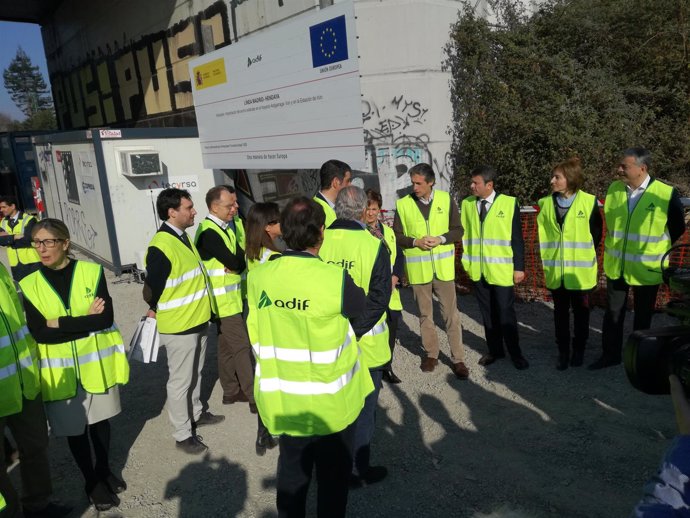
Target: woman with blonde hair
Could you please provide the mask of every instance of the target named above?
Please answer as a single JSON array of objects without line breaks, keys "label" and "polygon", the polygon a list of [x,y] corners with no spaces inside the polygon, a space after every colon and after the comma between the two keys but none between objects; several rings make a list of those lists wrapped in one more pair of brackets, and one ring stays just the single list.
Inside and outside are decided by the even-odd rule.
[{"label": "woman with blonde hair", "polygon": [[127,489],[126,483],[111,472],[109,459],[110,449],[110,419],[121,412],[118,385],[128,383],[129,368],[121,335],[114,323],[113,304],[107,288],[102,266],[69,257],[70,235],[65,223],[57,219],[47,218],[35,224],[32,233],[32,246],[37,250],[42,264],[39,270],[22,279],[20,283],[23,294],[28,327],[37,344],[42,396],[52,432],[59,437],[67,437],[69,448],[85,480],[86,494],[99,512],[120,504],[117,494]]},{"label": "woman with blonde hair", "polygon": [[[602,220],[596,197],[581,190],[584,183],[584,178],[579,158],[571,158],[556,165],[552,170],[550,183],[552,194],[539,200],[539,213],[537,217],[541,256],[546,286],[550,291],[554,304],[554,319],[556,339],[559,353],[557,369],[564,370],[569,366],[582,366],[586,344],[589,334],[589,293],[596,286],[598,278],[597,261],[597,251],[602,235]],[[574,323],[571,351],[571,340],[569,312],[572,307]]]}]

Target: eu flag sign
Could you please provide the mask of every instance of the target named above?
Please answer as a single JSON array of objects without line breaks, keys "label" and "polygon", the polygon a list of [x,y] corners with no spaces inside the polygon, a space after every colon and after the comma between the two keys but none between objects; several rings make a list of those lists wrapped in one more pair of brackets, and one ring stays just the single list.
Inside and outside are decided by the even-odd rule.
[{"label": "eu flag sign", "polygon": [[310,35],[313,67],[319,67],[348,59],[348,55],[346,25],[346,20],[344,15],[343,15],[309,27]]}]

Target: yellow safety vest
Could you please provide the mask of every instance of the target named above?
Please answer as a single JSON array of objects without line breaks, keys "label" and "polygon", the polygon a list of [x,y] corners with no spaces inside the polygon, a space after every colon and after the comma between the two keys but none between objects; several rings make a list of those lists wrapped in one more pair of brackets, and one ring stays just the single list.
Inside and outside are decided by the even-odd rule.
[{"label": "yellow safety vest", "polygon": [[628,209],[628,199],[625,184],[621,181],[614,181],[609,188],[605,199],[604,210],[607,229],[605,240],[604,269],[607,277],[617,279],[622,276],[628,285],[653,285],[662,283],[661,260],[672,244],[667,227],[668,209],[673,191],[672,187],[658,180],[651,180],[631,213]]},{"label": "yellow safety vest", "polygon": [[483,222],[480,221],[477,205],[477,196],[470,196],[464,199],[461,206],[461,219],[464,230],[462,264],[471,279],[476,282],[483,276],[489,284],[500,286],[513,286],[513,251],[511,246],[512,234],[512,226],[516,203],[516,198],[507,195],[497,194]]},{"label": "yellow safety vest", "polygon": [[[395,235],[392,229],[385,224],[381,223],[384,238],[388,244],[391,255],[390,259],[392,268],[397,258],[397,247]],[[402,305],[398,287],[397,286],[393,288],[389,305],[390,310],[402,311]]]},{"label": "yellow safety vest", "polygon": [[272,256],[276,255],[280,255],[280,253],[276,251],[263,247],[262,247],[260,251],[260,258],[256,260],[251,260],[247,259],[247,270],[250,271],[260,265],[265,263],[269,261]]},{"label": "yellow safety vest", "polygon": [[0,417],[16,414],[22,411],[22,398],[34,400],[40,391],[40,385],[37,362],[37,346],[27,327],[22,306],[17,295],[15,286],[4,266],[0,263]]},{"label": "yellow safety vest", "polygon": [[[347,270],[354,282],[368,294],[372,270],[379,253],[389,253],[382,249],[383,245],[380,241],[364,228],[357,230],[327,228],[324,233],[324,240],[318,254],[325,262],[339,266]],[[389,343],[389,331],[386,321],[386,315],[385,310],[375,325],[361,337],[358,343],[362,352],[362,358],[366,368],[376,368],[389,362],[391,358]]]},{"label": "yellow safety vest", "polygon": [[[434,236],[439,236],[448,232],[451,204],[449,192],[434,190],[429,213],[429,219],[425,220],[413,196],[408,195],[396,201],[396,206],[405,236],[416,239],[429,235]],[[432,282],[434,276],[441,281],[455,280],[455,243],[448,243],[437,246],[429,251],[424,251],[414,247],[403,250],[406,272],[410,284],[423,284]]]},{"label": "yellow safety vest", "polygon": [[[225,317],[241,313],[243,308],[241,285],[242,278],[240,273],[226,273],[224,264],[215,258],[203,261],[210,280],[212,293],[211,300],[213,313],[219,318]],[[233,255],[237,252],[237,245],[235,233],[229,228],[226,232],[210,219],[205,219],[198,226],[195,237],[195,244],[198,244],[201,233],[205,231],[216,232]]]},{"label": "yellow safety vest", "polygon": [[157,305],[157,325],[159,333],[168,334],[176,334],[186,331],[209,321],[211,316],[211,306],[208,290],[205,268],[194,245],[190,242],[191,248],[186,246],[178,237],[163,231],[158,231],[154,236],[149,246],[158,248],[168,259],[171,263],[171,271]]},{"label": "yellow safety vest", "polygon": [[342,430],[354,422],[362,410],[366,396],[374,389],[368,370],[361,363],[355,335],[347,319],[342,314],[344,275],[342,268],[327,264],[313,257],[283,255],[248,273],[248,293],[249,313],[247,322],[248,330],[257,361],[254,386],[255,399],[263,422],[272,434],[285,434],[293,436],[317,436],[331,434]]},{"label": "yellow safety vest", "polygon": [[596,197],[580,190],[565,216],[562,227],[558,223],[553,196],[548,196],[539,200],[540,211],[537,217],[540,251],[542,261],[546,287],[550,289],[557,289],[562,286],[570,290],[590,290],[597,284],[597,266],[595,246],[589,224]]},{"label": "yellow safety vest", "polygon": [[325,227],[328,228],[337,218],[336,214],[333,208],[325,201],[316,195],[313,199],[322,206],[326,216],[325,223]]},{"label": "yellow safety vest", "polygon": [[[16,267],[19,263],[26,265],[40,262],[40,256],[32,246],[20,248],[13,248],[8,245],[7,250],[9,263],[11,267]],[[11,235],[23,235],[25,227],[30,221],[35,220],[34,216],[24,213],[21,218],[16,222],[14,228],[10,228],[8,219],[4,218],[0,224],[1,229]]]},{"label": "yellow safety vest", "polygon": [[[87,337],[62,343],[54,344],[38,343],[38,357],[43,401],[56,401],[71,398],[77,393],[77,383],[81,384],[86,392],[96,394],[105,392],[115,385],[128,383],[129,377],[129,369],[122,337],[115,324],[110,328],[90,333]],[[20,285],[25,296],[47,321],[65,316],[85,316],[96,297],[97,289],[103,274],[102,267],[98,264],[82,261],[76,261],[71,282],[67,308],[55,290],[48,282],[40,270],[31,274],[20,281]]]}]

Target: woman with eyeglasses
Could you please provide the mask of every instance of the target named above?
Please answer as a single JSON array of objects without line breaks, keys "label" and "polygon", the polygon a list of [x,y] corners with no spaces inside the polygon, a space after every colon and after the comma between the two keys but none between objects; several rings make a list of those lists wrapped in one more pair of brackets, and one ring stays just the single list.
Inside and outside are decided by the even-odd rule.
[{"label": "woman with eyeglasses", "polygon": [[391,361],[383,373],[383,380],[389,383],[396,384],[401,382],[400,378],[394,373],[392,367],[393,355],[397,334],[398,323],[401,317],[402,307],[398,286],[403,274],[404,262],[403,255],[396,243],[395,235],[392,229],[379,220],[382,204],[382,195],[373,189],[367,189],[368,205],[364,222],[372,235],[382,240],[391,255],[392,275],[392,283],[393,289],[387,313],[387,322],[389,329],[389,345],[391,352]]},{"label": "woman with eyeglasses", "polygon": [[258,265],[270,260],[271,256],[279,254],[284,250],[284,245],[281,239],[280,218],[280,209],[276,203],[268,202],[254,204],[248,211],[246,226],[246,247],[245,252],[247,259],[247,269],[251,270]]},{"label": "woman with eyeglasses", "polygon": [[[47,218],[35,224],[32,233],[32,244],[38,252],[41,262],[41,268],[20,281],[28,326],[38,345],[38,352],[42,395],[51,429],[57,437],[67,437],[69,448],[85,480],[86,494],[99,512],[120,504],[117,494],[126,490],[126,483],[111,472],[109,460],[110,446],[110,419],[121,412],[118,385],[128,383],[129,368],[121,335],[114,324],[113,307],[101,266],[91,262],[77,260],[69,256],[70,242],[69,230],[61,220]],[[95,462],[91,452],[93,447]]]},{"label": "woman with eyeglasses", "polygon": [[[585,347],[589,334],[589,320],[590,314],[589,293],[596,286],[598,277],[596,252],[602,237],[602,219],[595,196],[580,190],[585,181],[579,158],[571,158],[556,165],[552,170],[550,182],[552,193],[538,201],[540,210],[537,219],[540,248],[546,286],[550,291],[554,304],[555,337],[559,352],[557,370],[565,370],[569,366],[578,367],[583,364]],[[574,324],[571,349],[570,312],[572,307]]]}]

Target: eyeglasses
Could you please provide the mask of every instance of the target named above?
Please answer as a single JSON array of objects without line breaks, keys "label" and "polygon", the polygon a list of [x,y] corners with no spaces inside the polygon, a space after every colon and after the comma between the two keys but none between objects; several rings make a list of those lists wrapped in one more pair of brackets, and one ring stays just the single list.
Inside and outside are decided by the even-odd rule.
[{"label": "eyeglasses", "polygon": [[31,243],[34,248],[38,248],[42,246],[43,246],[48,249],[53,248],[57,245],[58,242],[62,242],[66,240],[64,239],[46,239],[42,240],[33,240]]}]

